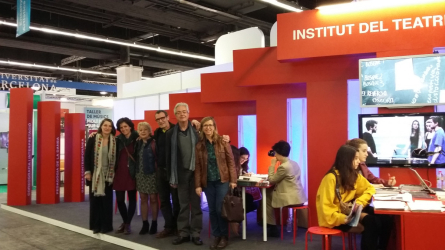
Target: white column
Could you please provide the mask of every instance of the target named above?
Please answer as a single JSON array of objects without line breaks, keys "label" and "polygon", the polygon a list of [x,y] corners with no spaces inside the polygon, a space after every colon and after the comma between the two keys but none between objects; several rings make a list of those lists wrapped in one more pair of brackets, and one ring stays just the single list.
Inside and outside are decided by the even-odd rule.
[{"label": "white column", "polygon": [[126,65],[116,68],[117,76],[117,97],[122,99],[123,95],[123,85],[127,83],[141,80],[143,68],[141,67],[134,66],[130,65]]}]

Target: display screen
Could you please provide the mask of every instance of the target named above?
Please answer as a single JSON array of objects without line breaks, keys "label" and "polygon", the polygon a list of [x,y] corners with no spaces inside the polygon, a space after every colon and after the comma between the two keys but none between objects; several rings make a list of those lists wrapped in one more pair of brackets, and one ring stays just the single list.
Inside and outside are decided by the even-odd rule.
[{"label": "display screen", "polygon": [[[359,115],[359,129],[360,137],[366,141],[368,145],[368,156],[365,163],[369,166],[437,166],[441,164],[445,164],[445,152],[440,154],[439,149],[445,149],[445,133],[443,129],[443,125],[445,117],[445,113],[417,113],[413,114],[395,114],[373,115]],[[438,150],[438,153],[430,153]]]},{"label": "display screen", "polygon": [[8,148],[9,146],[9,132],[0,132],[0,148]]},{"label": "display screen", "polygon": [[427,105],[435,105],[439,103],[445,103],[445,55],[435,54],[432,55],[395,57],[389,58],[365,59],[359,60],[359,72],[361,91],[361,103],[362,107],[376,106],[381,107],[406,106]]}]

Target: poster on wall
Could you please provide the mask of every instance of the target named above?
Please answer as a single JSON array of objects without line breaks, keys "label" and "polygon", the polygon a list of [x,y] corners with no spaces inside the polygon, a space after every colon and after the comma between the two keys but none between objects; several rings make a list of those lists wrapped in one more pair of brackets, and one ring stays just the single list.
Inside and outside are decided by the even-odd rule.
[{"label": "poster on wall", "polygon": [[98,130],[99,127],[102,120],[106,118],[112,119],[112,115],[113,111],[112,109],[100,108],[85,108],[85,123],[87,127],[88,125],[88,130]]},{"label": "poster on wall", "polygon": [[445,103],[445,55],[431,55],[395,57],[389,58],[363,59],[359,61],[361,94],[361,107],[384,107],[407,106],[417,106],[436,105],[440,103]]}]

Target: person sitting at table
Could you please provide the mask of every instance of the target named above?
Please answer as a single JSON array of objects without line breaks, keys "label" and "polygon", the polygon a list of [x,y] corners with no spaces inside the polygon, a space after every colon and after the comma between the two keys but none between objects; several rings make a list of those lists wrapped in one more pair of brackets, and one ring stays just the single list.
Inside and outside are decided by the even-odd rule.
[{"label": "person sitting at table", "polygon": [[[367,213],[373,209],[369,206],[372,197],[375,193],[375,188],[360,174],[356,170],[360,164],[359,151],[355,148],[348,145],[343,145],[338,150],[334,164],[322,180],[317,192],[316,201],[317,214],[319,226],[338,229],[344,232],[357,233],[362,233],[361,244],[361,250],[378,250],[380,232],[382,227],[380,218],[371,212]],[[355,200],[356,204],[362,205],[363,209],[357,226],[353,227],[348,224],[352,218],[348,218],[351,209],[349,205]],[[387,249],[384,245],[381,249]]]},{"label": "person sitting at table", "polygon": [[[268,236],[273,237],[279,237],[280,234],[276,224],[274,209],[291,205],[297,206],[299,205],[303,205],[307,200],[306,194],[301,182],[301,171],[299,166],[296,162],[291,160],[288,158],[291,148],[288,142],[281,140],[272,146],[272,150],[274,151],[274,156],[271,161],[268,171],[268,181],[275,186],[266,190],[266,206],[268,230]],[[275,172],[275,166],[278,161],[280,164]]]},{"label": "person sitting at table", "polygon": [[367,179],[370,183],[375,184],[381,184],[388,187],[393,186],[396,184],[396,180],[394,176],[390,176],[388,180],[387,180],[374,176],[372,172],[370,171],[365,163],[368,155],[368,146],[366,141],[362,139],[358,138],[353,138],[355,139],[348,140],[345,144],[351,146],[357,149],[359,154],[359,159],[360,163],[358,168],[357,169],[360,174]]}]

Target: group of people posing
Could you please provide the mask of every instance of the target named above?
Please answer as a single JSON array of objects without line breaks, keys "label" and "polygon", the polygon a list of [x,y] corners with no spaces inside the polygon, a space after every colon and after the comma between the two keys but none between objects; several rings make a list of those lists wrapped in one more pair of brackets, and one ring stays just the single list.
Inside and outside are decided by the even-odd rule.
[{"label": "group of people posing", "polygon": [[[230,145],[228,136],[219,136],[215,119],[207,116],[201,122],[189,120],[189,106],[185,103],[179,103],[173,108],[178,124],[172,124],[166,111],[156,111],[155,118],[159,127],[154,132],[148,123],[142,122],[135,128],[133,122],[127,118],[120,118],[117,123],[118,137],[113,122],[109,119],[103,119],[97,132],[91,135],[87,143],[85,154],[85,177],[89,186],[90,200],[90,228],[95,233],[107,233],[113,231],[112,219],[113,209],[113,190],[115,190],[117,203],[122,222],[116,233],[131,234],[131,223],[136,207],[136,192],[140,193],[142,225],[139,234],[156,234],[156,238],[177,236],[171,243],[177,245],[191,241],[196,245],[203,245],[200,235],[202,227],[201,195],[203,191],[207,198],[212,235],[215,237],[209,249],[224,249],[228,244],[228,223],[221,215],[223,200],[229,189],[236,189],[239,175],[249,175],[247,165],[250,153],[244,148],[239,149]],[[340,229],[346,232],[363,233],[362,242],[362,249],[385,249],[391,226],[391,218],[374,214],[372,209],[368,206],[375,189],[370,183],[382,184],[386,186],[395,185],[395,177],[386,180],[375,177],[364,163],[368,154],[368,145],[363,139],[353,139],[339,149],[334,164],[323,179],[316,197],[318,221],[321,226]],[[269,181],[275,186],[267,190],[267,217],[268,229],[271,236],[279,236],[274,215],[274,209],[291,205],[303,205],[307,200],[306,193],[301,183],[301,171],[297,163],[289,159],[290,145],[284,141],[280,141],[271,147],[274,153],[268,172]],[[348,226],[347,216],[342,207],[354,200],[365,207],[357,227]],[[158,197],[160,202],[160,209],[165,220],[164,229],[157,233]],[[246,198],[246,212],[256,209],[254,194],[247,193]],[[152,213],[151,227],[148,221],[149,206]],[[235,232],[239,224],[231,223]],[[128,208],[125,202],[125,192],[128,196]]]}]

